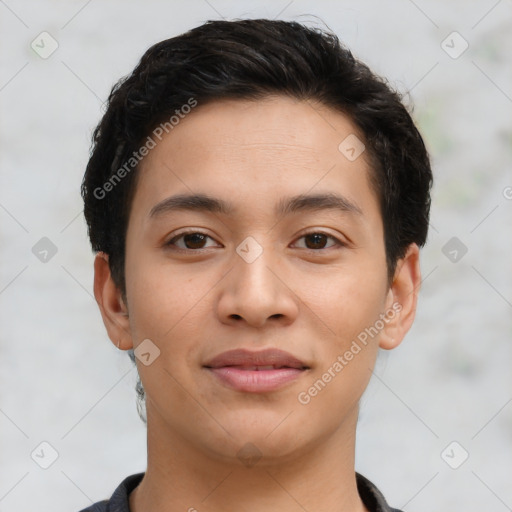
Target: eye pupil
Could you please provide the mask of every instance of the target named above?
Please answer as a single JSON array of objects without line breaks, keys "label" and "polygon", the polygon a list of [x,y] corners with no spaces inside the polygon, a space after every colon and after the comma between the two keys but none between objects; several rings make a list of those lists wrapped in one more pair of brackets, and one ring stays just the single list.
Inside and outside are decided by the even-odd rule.
[{"label": "eye pupil", "polygon": [[[185,244],[189,248],[193,249],[194,248],[201,248],[204,244],[206,237],[207,236],[199,233],[193,233],[191,234],[187,234],[183,237]],[[189,245],[193,245],[190,248]]]},{"label": "eye pupil", "polygon": [[[181,239],[186,249],[203,249],[209,236],[200,232],[189,232],[178,236],[171,240],[170,245],[175,245],[176,239]],[[317,250],[326,248],[326,244],[331,237],[326,234],[319,232],[315,232],[306,234],[302,237],[305,241],[306,249]]]},{"label": "eye pupil", "polygon": [[[307,248],[314,249],[322,248],[324,247],[327,239],[327,235],[320,233],[314,233],[305,236]],[[307,240],[313,240],[313,244],[309,244],[308,245]]]}]

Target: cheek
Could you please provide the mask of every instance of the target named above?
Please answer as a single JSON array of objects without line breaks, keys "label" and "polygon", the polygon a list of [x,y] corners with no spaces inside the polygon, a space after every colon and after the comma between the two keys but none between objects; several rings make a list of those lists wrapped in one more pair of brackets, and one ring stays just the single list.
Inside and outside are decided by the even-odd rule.
[{"label": "cheek", "polygon": [[309,278],[303,282],[302,295],[304,302],[315,315],[309,315],[321,331],[315,349],[320,363],[311,376],[302,402],[311,400],[312,410],[327,404],[335,406],[341,416],[335,415],[337,420],[347,412],[346,408],[356,404],[368,383],[378,350],[379,331],[374,328],[385,306],[386,290],[386,281],[384,268],[380,268],[378,263],[357,269],[353,267],[350,272],[340,270],[330,273],[329,279]]},{"label": "cheek", "polygon": [[130,324],[133,334],[138,339],[142,337],[160,339],[167,330],[172,327],[179,312],[180,303],[176,299],[176,294],[172,293],[173,283],[166,282],[155,268],[139,266],[127,270],[127,289],[130,311]]},{"label": "cheek", "polygon": [[147,366],[138,361],[138,370],[148,397],[159,397],[163,387],[166,393],[173,396],[173,402],[176,407],[186,406],[189,397],[179,384],[188,381],[190,368],[198,364],[200,345],[197,340],[206,341],[205,324],[208,305],[205,286],[209,287],[207,280],[202,283],[176,268],[170,273],[168,265],[155,261],[148,257],[127,261],[126,271],[131,333],[135,349],[144,339],[149,339],[158,347],[159,355],[151,364]]},{"label": "cheek", "polygon": [[297,397],[297,401],[313,416],[317,415],[325,417],[325,408],[330,409],[329,418],[322,427],[328,430],[336,425],[345,418],[351,409],[356,406],[370,379],[378,350],[378,334],[371,330],[383,311],[385,292],[385,285],[380,286],[379,281],[383,280],[382,276],[369,273],[365,276],[347,274],[328,280],[322,289],[318,280],[305,283],[304,301],[313,312],[317,313],[314,321],[322,330],[322,335],[318,337],[315,349],[319,362]]},{"label": "cheek", "polygon": [[297,290],[297,294],[315,315],[319,323],[323,325],[328,336],[333,339],[333,344],[338,348],[342,348],[346,342],[357,336],[360,331],[372,325],[379,317],[385,304],[386,294],[386,283],[385,274],[374,267],[369,266],[365,268],[358,268],[331,269],[323,275],[318,274],[311,276],[304,275],[302,281]]},{"label": "cheek", "polygon": [[209,341],[210,331],[208,322],[212,317],[212,297],[210,293],[223,275],[212,272],[202,272],[195,267],[191,269],[170,264],[164,259],[147,255],[139,257],[127,258],[126,271],[131,333],[135,348],[143,339],[150,338],[158,347],[162,356],[159,362],[166,361],[165,366],[174,372],[182,373],[184,368],[197,364],[201,347]]}]

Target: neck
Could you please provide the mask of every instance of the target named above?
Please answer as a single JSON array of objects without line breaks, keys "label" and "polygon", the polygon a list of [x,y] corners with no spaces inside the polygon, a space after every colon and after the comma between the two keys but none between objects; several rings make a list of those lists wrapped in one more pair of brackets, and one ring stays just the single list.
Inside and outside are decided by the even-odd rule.
[{"label": "neck", "polygon": [[148,466],[144,478],[129,498],[131,512],[175,512],[179,511],[200,512],[223,512],[242,509],[248,512],[259,512],[265,510],[277,510],[284,512],[311,510],[326,512],[362,512],[367,511],[358,495],[354,468],[355,448],[355,431],[357,416],[347,419],[332,436],[287,457],[274,459],[263,456],[257,461],[242,463],[235,455],[221,460],[204,448],[166,429],[161,417],[148,409]]}]

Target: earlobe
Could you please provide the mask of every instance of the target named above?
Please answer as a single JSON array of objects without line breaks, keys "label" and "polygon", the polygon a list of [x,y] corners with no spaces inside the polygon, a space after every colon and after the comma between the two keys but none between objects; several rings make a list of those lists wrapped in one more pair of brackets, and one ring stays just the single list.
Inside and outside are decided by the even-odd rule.
[{"label": "earlobe", "polygon": [[121,292],[115,283],[112,277],[109,264],[109,257],[105,252],[100,252],[95,256],[94,267],[94,294],[100,310],[105,327],[112,343],[122,350],[128,350],[134,347],[130,332],[127,307],[123,300]]},{"label": "earlobe", "polygon": [[416,313],[417,301],[421,280],[421,275],[419,261],[419,247],[415,244],[411,244],[408,248],[404,258],[398,261],[393,281],[388,292],[388,296],[386,302],[386,316],[387,322],[381,334],[379,342],[380,348],[388,350],[395,348],[400,344],[412,325]]}]

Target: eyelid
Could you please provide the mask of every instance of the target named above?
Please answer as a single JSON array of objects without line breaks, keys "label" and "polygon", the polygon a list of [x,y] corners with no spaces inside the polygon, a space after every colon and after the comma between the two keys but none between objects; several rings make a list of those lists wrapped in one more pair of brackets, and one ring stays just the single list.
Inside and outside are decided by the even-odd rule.
[{"label": "eyelid", "polygon": [[[318,249],[300,248],[307,251],[315,253],[325,252],[329,249],[346,247],[349,243],[321,229],[317,228],[304,232],[295,238],[294,244],[299,240],[309,235],[316,234],[321,234],[334,241],[335,245],[330,247]],[[174,246],[176,251],[189,252],[199,252],[206,249],[212,249],[208,247],[197,249],[180,248],[175,246],[175,241],[188,234],[199,234],[211,239],[218,243],[212,236],[199,229],[186,229],[186,230],[173,234],[171,238],[163,244],[166,246]]]},{"label": "eyelid", "polygon": [[[210,235],[198,228],[194,229],[188,229],[174,233],[165,243],[164,241],[164,246],[175,246],[175,241],[179,239],[188,234],[199,234],[204,236],[218,243],[217,240]],[[194,252],[198,252],[205,249],[209,249],[212,247],[208,247],[200,249],[189,249],[185,248],[185,249],[178,247],[174,248],[179,251]]]},{"label": "eyelid", "polygon": [[335,246],[320,249],[316,249],[302,248],[301,249],[312,252],[317,253],[324,252],[330,249],[337,247],[339,248],[348,246],[348,242],[344,241],[336,236],[319,228],[315,229],[312,229],[301,234],[296,238],[294,243],[302,238],[309,235],[316,234],[320,234],[325,236],[335,241]]}]

